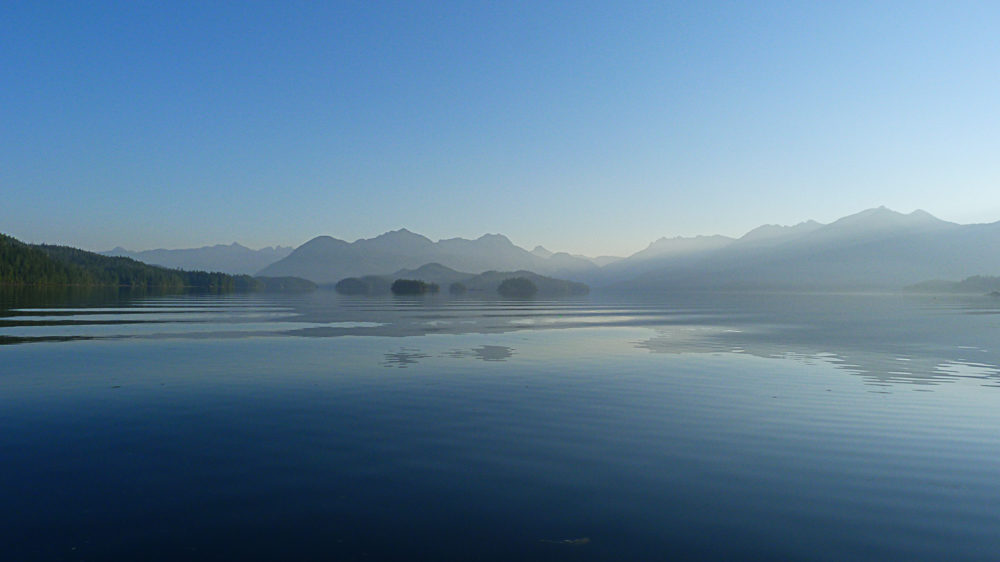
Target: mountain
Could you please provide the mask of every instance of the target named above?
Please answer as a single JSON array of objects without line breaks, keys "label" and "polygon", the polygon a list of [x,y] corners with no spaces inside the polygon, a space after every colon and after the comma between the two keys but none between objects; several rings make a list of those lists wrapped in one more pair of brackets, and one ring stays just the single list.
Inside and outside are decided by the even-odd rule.
[{"label": "mountain", "polygon": [[554,252],[552,252],[540,245],[538,245],[530,252],[533,254],[542,258],[547,258],[552,256]]},{"label": "mountain", "polygon": [[436,242],[404,229],[350,243],[326,236],[317,237],[298,248],[285,258],[261,270],[261,275],[298,276],[322,283],[332,283],[343,278],[410,270],[432,263],[460,272],[507,271],[525,270],[598,286],[633,291],[681,289],[813,289],[818,290],[895,289],[929,279],[957,279],[974,275],[1000,274],[1000,224],[960,225],[939,219],[924,211],[903,214],[881,206],[856,213],[827,224],[808,221],[789,226],[763,225],[735,239],[721,235],[661,238],[627,258],[591,259],[565,253],[554,253],[540,246],[528,252],[500,234],[488,234],[475,239],[452,238]]},{"label": "mountain", "polygon": [[[716,235],[708,236],[660,238],[627,258],[592,258],[560,252],[554,253],[539,245],[529,252],[499,234],[487,234],[475,239],[454,238],[435,241],[406,229],[394,230],[373,238],[348,242],[327,236],[316,237],[259,271],[260,276],[296,276],[320,283],[333,283],[348,277],[372,276],[423,277],[444,287],[453,281],[439,269],[436,274],[426,273],[440,267],[467,276],[487,271],[533,271],[543,275],[629,291],[692,289],[735,290],[841,290],[896,289],[931,279],[959,279],[974,275],[1000,275],[1000,223],[964,225],[943,221],[922,210],[904,214],[881,206],[859,212],[826,224],[808,220],[791,226],[762,225],[737,238]],[[211,248],[253,252],[237,245]],[[204,269],[224,269],[216,262],[203,264]]]},{"label": "mountain", "polygon": [[126,257],[150,264],[176,269],[217,271],[232,274],[252,274],[290,254],[294,248],[288,247],[266,247],[256,251],[234,242],[229,245],[218,245],[187,249],[160,249],[141,251],[130,251],[120,247],[101,253],[102,255]]},{"label": "mountain", "polygon": [[580,280],[596,286],[612,285],[630,280],[659,269],[670,268],[681,270],[693,267],[709,255],[734,243],[734,239],[720,235],[706,236],[661,238],[649,244],[646,248],[627,257],[608,260],[599,270],[582,275]]},{"label": "mountain", "polygon": [[589,259],[599,267],[604,267],[613,263],[623,260],[624,258],[617,256],[599,256]]},{"label": "mountain", "polygon": [[661,238],[649,244],[647,248],[632,255],[628,259],[633,262],[644,261],[693,255],[725,247],[732,243],[734,239],[719,235],[706,236]]},{"label": "mountain", "polygon": [[880,207],[851,215],[825,225],[802,223],[793,227],[767,227],[755,230],[726,246],[698,254],[684,261],[661,259],[646,263],[647,270],[635,278],[617,283],[618,288],[627,290],[704,289],[801,289],[828,290],[895,289],[929,279],[949,278],[954,279],[980,274],[1000,274],[1000,223],[981,225],[960,225],[940,220],[923,211],[904,214]]},{"label": "mountain", "polygon": [[418,280],[430,283],[435,283],[442,287],[446,288],[451,284],[455,282],[462,282],[476,276],[475,274],[462,272],[449,268],[437,263],[430,263],[415,269],[403,269],[396,272],[389,276],[393,279],[407,279]]},{"label": "mountain", "polygon": [[759,244],[764,245],[771,244],[796,237],[804,235],[823,227],[823,224],[811,220],[792,226],[786,226],[769,224],[758,227],[748,232],[737,240],[742,244]]},{"label": "mountain", "polygon": [[531,252],[515,245],[505,236],[498,234],[487,234],[473,240],[461,238],[444,239],[437,242],[401,228],[370,239],[361,239],[351,243],[327,236],[316,237],[297,248],[286,257],[262,269],[258,274],[272,276],[297,276],[319,283],[333,283],[344,278],[375,274],[386,274],[403,269],[414,269],[431,262],[460,271],[481,272],[489,270],[529,270],[560,277],[576,278],[598,271],[600,267],[586,258],[559,253],[546,256]]}]

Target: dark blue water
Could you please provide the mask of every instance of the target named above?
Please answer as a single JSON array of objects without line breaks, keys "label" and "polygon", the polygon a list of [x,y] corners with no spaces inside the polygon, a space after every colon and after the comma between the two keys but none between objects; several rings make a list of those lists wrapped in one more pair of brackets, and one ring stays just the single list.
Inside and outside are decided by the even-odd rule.
[{"label": "dark blue water", "polygon": [[993,560],[1000,533],[1000,303],[988,298],[934,299],[893,296],[717,295],[541,301],[345,298],[323,291],[299,296],[6,295],[0,312],[0,559],[9,560],[643,560],[655,559]]}]

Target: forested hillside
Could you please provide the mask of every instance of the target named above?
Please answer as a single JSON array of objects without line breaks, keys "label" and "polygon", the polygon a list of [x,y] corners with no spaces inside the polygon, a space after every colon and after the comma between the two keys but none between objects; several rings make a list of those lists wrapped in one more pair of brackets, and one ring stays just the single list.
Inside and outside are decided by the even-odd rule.
[{"label": "forested hillside", "polygon": [[15,285],[73,285],[90,284],[91,280],[80,267],[58,262],[50,257],[47,253],[35,247],[23,243],[11,237],[0,234],[0,284]]},{"label": "forested hillside", "polygon": [[50,245],[29,245],[8,236],[0,234],[0,285],[50,286],[54,285],[183,288],[226,291],[283,289],[292,286],[304,289],[303,284],[313,285],[302,280],[254,278],[248,275],[231,275],[215,272],[175,270],[149,265],[126,257],[110,257],[70,247]]}]

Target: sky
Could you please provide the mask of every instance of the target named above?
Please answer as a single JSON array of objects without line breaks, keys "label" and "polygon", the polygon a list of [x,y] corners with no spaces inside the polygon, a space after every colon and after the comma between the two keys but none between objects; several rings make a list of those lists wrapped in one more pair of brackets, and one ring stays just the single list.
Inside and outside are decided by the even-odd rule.
[{"label": "sky", "polygon": [[403,227],[436,239],[502,233],[518,245],[593,255],[629,255],[661,237],[719,234],[738,236],[761,224],[793,224],[810,219],[826,222],[881,204],[905,213],[919,208],[959,224],[1000,221],[1000,4],[993,2],[377,2],[0,2],[0,231],[26,241],[65,244],[92,250],[182,248],[237,241],[247,246],[298,245],[321,234],[353,241]]}]

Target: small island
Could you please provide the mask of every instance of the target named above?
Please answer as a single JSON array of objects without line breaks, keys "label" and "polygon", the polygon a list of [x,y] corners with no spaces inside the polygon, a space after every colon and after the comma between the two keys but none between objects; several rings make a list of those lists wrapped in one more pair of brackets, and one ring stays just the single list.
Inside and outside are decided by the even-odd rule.
[{"label": "small island", "polygon": [[476,274],[457,271],[438,263],[430,263],[415,269],[403,269],[389,275],[368,275],[342,279],[333,286],[337,292],[346,295],[366,295],[371,296],[387,294],[414,295],[439,292],[441,287],[447,287],[449,295],[488,297],[497,296],[523,298],[535,296],[557,297],[587,295],[589,288],[586,284],[543,276],[530,271],[522,270],[510,272],[490,271]]},{"label": "small island", "polygon": [[525,277],[514,277],[505,279],[497,286],[497,291],[501,296],[513,298],[528,298],[534,296],[538,291],[537,285],[529,279]]},{"label": "small island", "polygon": [[389,293],[391,285],[389,281],[383,277],[372,275],[361,277],[350,277],[341,280],[334,285],[334,288],[338,293],[346,295],[375,295]]},{"label": "small island", "polygon": [[428,293],[435,293],[439,292],[439,286],[435,283],[428,283],[420,280],[406,279],[397,279],[392,284],[390,290],[395,295],[416,295]]}]

